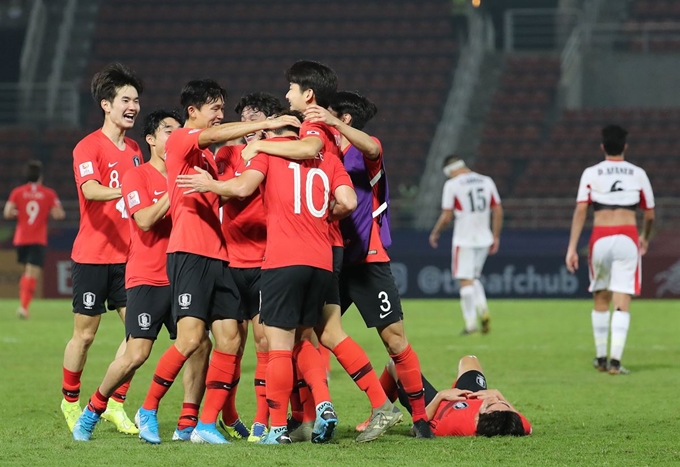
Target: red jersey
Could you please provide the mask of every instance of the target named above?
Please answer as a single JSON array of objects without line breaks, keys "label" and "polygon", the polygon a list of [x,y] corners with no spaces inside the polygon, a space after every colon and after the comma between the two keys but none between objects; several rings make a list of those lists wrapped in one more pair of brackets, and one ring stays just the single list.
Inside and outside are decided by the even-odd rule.
[{"label": "red jersey", "polygon": [[[430,423],[433,433],[437,436],[475,436],[477,426],[476,421],[476,417],[483,402],[483,399],[468,399],[464,401],[443,401],[439,406],[433,418]],[[522,421],[524,429],[526,434],[531,434],[532,428],[527,419],[523,415],[518,414]]]},{"label": "red jersey", "polygon": [[154,204],[160,199],[167,190],[167,179],[152,165],[147,163],[128,171],[123,179],[123,197],[129,217],[131,240],[126,270],[126,289],[140,285],[161,286],[169,285],[166,269],[166,253],[172,225],[170,216],[166,215],[145,232],[137,224],[133,218],[138,211]]},{"label": "red jersey", "polygon": [[36,183],[27,183],[12,190],[9,197],[9,201],[15,205],[17,210],[17,224],[14,236],[13,243],[16,246],[36,244],[47,246],[47,231],[49,215],[52,208],[60,206],[61,204],[55,191],[40,184]]},{"label": "red jersey", "polygon": [[[299,132],[301,140],[307,137],[317,137],[322,140],[323,146],[319,153],[325,158],[331,158],[328,156],[333,155],[340,160],[342,156],[341,141],[342,141],[341,134],[335,129],[324,123],[319,122],[315,123],[304,121],[301,126]],[[338,221],[330,223],[330,235],[332,247],[343,247],[344,244]]]},{"label": "red jersey", "polygon": [[194,166],[203,167],[214,178],[219,177],[214,154],[208,149],[200,149],[198,141],[202,129],[181,128],[171,134],[166,143],[166,153],[167,183],[171,206],[169,211],[173,224],[167,251],[168,253],[181,252],[189,253],[225,261],[228,261],[227,248],[219,217],[219,196],[211,192],[184,194],[187,189],[176,187],[176,177],[181,174],[195,174]]},{"label": "red jersey", "polygon": [[[243,199],[232,199],[222,206],[222,227],[224,236],[229,248],[230,266],[240,268],[261,268],[265,251],[267,235],[265,212],[261,190],[259,186],[252,195]],[[227,180],[240,175],[247,167],[241,156],[241,152],[245,145],[236,145],[234,146],[226,146],[218,150],[216,154],[217,167],[224,165],[224,172],[219,176],[219,180]]]},{"label": "red jersey", "polygon": [[[341,185],[353,185],[339,158],[332,156],[328,157],[321,155],[314,159],[295,161],[283,158],[270,156],[261,153],[251,160],[247,170],[259,170],[266,177],[262,185],[267,224],[267,244],[262,269],[270,269],[298,265],[309,266],[332,271],[333,267],[331,244],[329,234],[328,216],[330,195]],[[295,139],[290,137],[271,138],[271,142]]]},{"label": "red jersey", "polygon": [[120,189],[123,176],[129,170],[143,161],[140,149],[136,142],[125,136],[125,150],[120,150],[100,129],[83,138],[75,147],[73,153],[73,167],[79,200],[80,216],[79,230],[73,245],[71,257],[75,262],[86,264],[117,264],[126,262],[130,240],[130,232],[122,199],[103,202],[86,200],[80,188],[82,184],[92,179],[104,186]]}]

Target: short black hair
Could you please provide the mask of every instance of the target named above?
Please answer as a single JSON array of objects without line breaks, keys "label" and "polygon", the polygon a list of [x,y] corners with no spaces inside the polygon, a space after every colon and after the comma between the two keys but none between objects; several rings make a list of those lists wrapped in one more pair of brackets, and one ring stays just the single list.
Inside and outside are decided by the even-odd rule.
[{"label": "short black hair", "polygon": [[289,69],[285,71],[285,77],[289,83],[300,85],[301,92],[309,89],[313,90],[318,105],[327,109],[332,99],[337,91],[338,83],[337,75],[334,70],[323,64],[318,62],[306,60],[302,60],[293,64]]},{"label": "short black hair", "polygon": [[377,114],[378,110],[377,106],[370,100],[357,92],[347,91],[338,91],[332,99],[329,107],[340,115],[348,114],[352,117],[351,126],[356,129],[360,130]]},{"label": "short black hair", "polygon": [[[277,113],[272,117],[277,117],[286,115],[290,115],[295,117],[302,123],[304,120],[304,116],[300,111],[286,109]],[[279,135],[285,133],[283,132],[292,131],[299,135],[299,128],[292,126],[285,126],[278,129],[270,130],[275,134]]]},{"label": "short black hair", "polygon": [[41,178],[43,169],[43,165],[41,161],[37,160],[30,160],[27,164],[25,170],[25,177],[27,182],[32,183],[36,183]]},{"label": "short black hair", "polygon": [[602,144],[607,155],[614,156],[621,155],[624,151],[626,143],[626,139],[628,132],[623,128],[620,125],[606,125],[601,131],[602,139]]},{"label": "short black hair", "polygon": [[147,135],[155,135],[155,134],[159,128],[162,121],[167,118],[174,118],[180,125],[183,125],[183,119],[177,111],[175,110],[158,109],[146,116],[143,123],[142,132],[142,137],[145,139]]},{"label": "short black hair", "polygon": [[199,108],[206,104],[211,104],[221,98],[225,103],[227,98],[227,93],[226,89],[221,87],[215,80],[208,79],[189,81],[182,89],[180,97],[180,103],[186,120],[189,116],[187,108],[191,106]]},{"label": "short black hair", "polygon": [[507,411],[497,411],[481,414],[479,413],[476,431],[476,435],[489,437],[498,436],[525,436],[526,434],[521,418],[516,412]]},{"label": "short black hair", "polygon": [[448,156],[444,159],[444,161],[442,167],[442,169],[451,164],[456,162],[462,160],[458,155],[453,154]]},{"label": "short black hair", "polygon": [[91,82],[91,93],[94,100],[98,105],[103,99],[111,102],[114,100],[117,93],[122,87],[131,86],[135,88],[140,96],[143,93],[144,85],[142,81],[132,69],[120,63],[116,62],[108,65],[103,69],[94,75]]},{"label": "short black hair", "polygon": [[262,112],[267,118],[282,111],[286,108],[277,97],[272,94],[265,92],[256,92],[243,95],[233,110],[240,116],[244,108],[248,107],[254,110]]}]

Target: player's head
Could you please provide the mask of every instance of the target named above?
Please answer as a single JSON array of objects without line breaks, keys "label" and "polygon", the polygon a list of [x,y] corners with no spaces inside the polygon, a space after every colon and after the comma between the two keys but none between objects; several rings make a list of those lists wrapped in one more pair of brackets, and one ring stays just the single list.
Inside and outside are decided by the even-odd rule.
[{"label": "player's head", "polygon": [[[280,128],[267,131],[267,137],[271,137],[278,136],[293,132],[297,135],[299,134],[299,128],[292,126],[285,126]],[[301,112],[294,110],[284,110],[273,115],[268,118],[275,118],[280,116],[289,115],[296,117],[301,123],[304,121],[304,116]]]},{"label": "player's head", "polygon": [[341,120],[352,127],[360,130],[377,114],[378,108],[372,101],[356,92],[346,91],[340,91],[335,94],[330,103],[330,110]]},{"label": "player's head", "polygon": [[120,63],[113,63],[108,65],[102,70],[94,75],[91,84],[91,93],[94,100],[101,106],[105,119],[110,119],[115,125],[124,130],[131,129],[140,110],[139,97],[143,91],[144,87],[143,83],[133,70]]},{"label": "player's head", "polygon": [[26,181],[30,183],[36,183],[42,181],[43,164],[38,160],[30,160],[27,164],[25,169],[25,173]]},{"label": "player's head", "polygon": [[[239,115],[242,122],[261,121],[284,110],[284,106],[278,98],[271,94],[266,92],[257,92],[243,95],[235,107],[235,112]],[[264,132],[256,132],[246,135],[245,139],[247,143],[264,138]]]},{"label": "player's head", "polygon": [[522,420],[518,413],[508,410],[499,410],[497,411],[489,412],[482,414],[480,410],[477,423],[476,435],[489,437],[498,436],[522,436],[526,435]]},{"label": "player's head", "polygon": [[162,157],[165,151],[165,144],[170,134],[174,131],[182,126],[183,120],[178,112],[162,109],[158,109],[145,117],[143,127],[143,136],[148,146],[152,157],[155,155]]},{"label": "player's head", "polygon": [[602,141],[601,147],[607,156],[616,156],[623,155],[627,148],[626,138],[628,133],[625,129],[618,125],[608,125],[601,129]]},{"label": "player's head", "polygon": [[442,168],[443,173],[448,177],[451,178],[459,174],[463,170],[467,168],[465,161],[456,155],[448,155],[444,160]]},{"label": "player's head", "polygon": [[292,110],[304,111],[309,105],[315,103],[324,108],[328,108],[330,102],[337,90],[338,80],[336,73],[330,68],[318,62],[305,60],[294,63],[285,73],[286,79],[289,83],[289,90],[286,96]]},{"label": "player's head", "polygon": [[185,119],[190,122],[192,128],[206,128],[220,124],[224,116],[224,107],[227,96],[226,90],[219,85],[215,80],[208,79],[189,81],[183,88],[181,92],[180,101],[184,114]]}]

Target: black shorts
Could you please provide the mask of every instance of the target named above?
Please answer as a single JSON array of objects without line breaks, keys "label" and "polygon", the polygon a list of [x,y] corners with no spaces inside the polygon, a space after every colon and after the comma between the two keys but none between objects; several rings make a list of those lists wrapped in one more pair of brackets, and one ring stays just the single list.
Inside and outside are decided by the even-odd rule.
[{"label": "black shorts", "polygon": [[84,264],[71,261],[71,271],[73,294],[73,312],[90,316],[97,316],[106,312],[104,301],[109,311],[126,306],[127,298],[125,287],[125,264]]},{"label": "black shorts", "polygon": [[241,321],[245,319],[239,310],[240,296],[230,270],[226,262],[216,259],[194,254],[181,252],[168,253],[167,264],[167,270],[171,289],[172,311],[175,322],[181,318],[189,316],[200,319],[209,324],[216,320],[227,319],[233,319]]},{"label": "black shorts", "polygon": [[260,305],[260,292],[261,268],[230,268],[232,276],[241,297],[240,306],[241,312],[245,319],[252,319],[259,313]]},{"label": "black shorts", "polygon": [[29,245],[21,245],[16,247],[17,253],[17,261],[21,264],[29,264],[43,268],[45,260],[46,248],[44,245],[36,244],[31,244]]},{"label": "black shorts", "polygon": [[176,325],[172,317],[171,306],[171,297],[170,286],[159,286],[141,285],[127,289],[127,306],[125,323],[126,337],[143,338],[155,340],[160,331],[164,324],[172,340],[176,338]]},{"label": "black shorts", "polygon": [[340,291],[340,275],[342,270],[344,249],[343,247],[337,247],[332,247],[333,257],[333,278],[326,297],[325,302],[327,304],[341,306]]},{"label": "black shorts", "polygon": [[389,262],[382,262],[378,263],[366,263],[344,266],[340,275],[340,288],[341,308],[343,313],[354,303],[358,309],[367,327],[383,327],[402,320],[403,314],[398,289],[391,271]]},{"label": "black shorts", "polygon": [[476,370],[469,370],[460,376],[455,382],[453,387],[458,389],[467,390],[475,392],[487,389],[487,385],[485,377],[482,373]]},{"label": "black shorts", "polygon": [[261,283],[261,301],[260,321],[269,326],[286,329],[292,329],[301,326],[313,327],[317,325],[330,287],[333,280],[333,275],[330,271],[308,266],[291,266],[279,268],[262,270]]},{"label": "black shorts", "polygon": [[[425,403],[427,406],[435,398],[438,392],[425,377],[421,374],[423,384]],[[412,413],[412,408],[411,408],[408,396],[402,385],[401,381],[397,381],[398,398],[401,404],[406,408],[409,413]]]}]

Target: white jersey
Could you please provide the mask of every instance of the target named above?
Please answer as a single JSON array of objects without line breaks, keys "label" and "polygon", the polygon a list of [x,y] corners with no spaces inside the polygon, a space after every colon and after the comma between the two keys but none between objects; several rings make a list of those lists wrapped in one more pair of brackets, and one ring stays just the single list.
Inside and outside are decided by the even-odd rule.
[{"label": "white jersey", "polygon": [[643,209],[651,209],[655,206],[653,193],[650,181],[645,171],[641,168],[625,161],[605,160],[586,169],[583,173],[581,178],[577,196],[577,203],[592,203],[595,210],[616,208],[635,209],[638,205]]},{"label": "white jersey", "polygon": [[490,177],[471,172],[457,176],[447,181],[444,186],[442,200],[442,210],[453,210],[455,217],[453,240],[453,246],[470,247],[490,247],[493,243],[493,236],[490,226],[490,209],[501,202],[495,183]]}]

